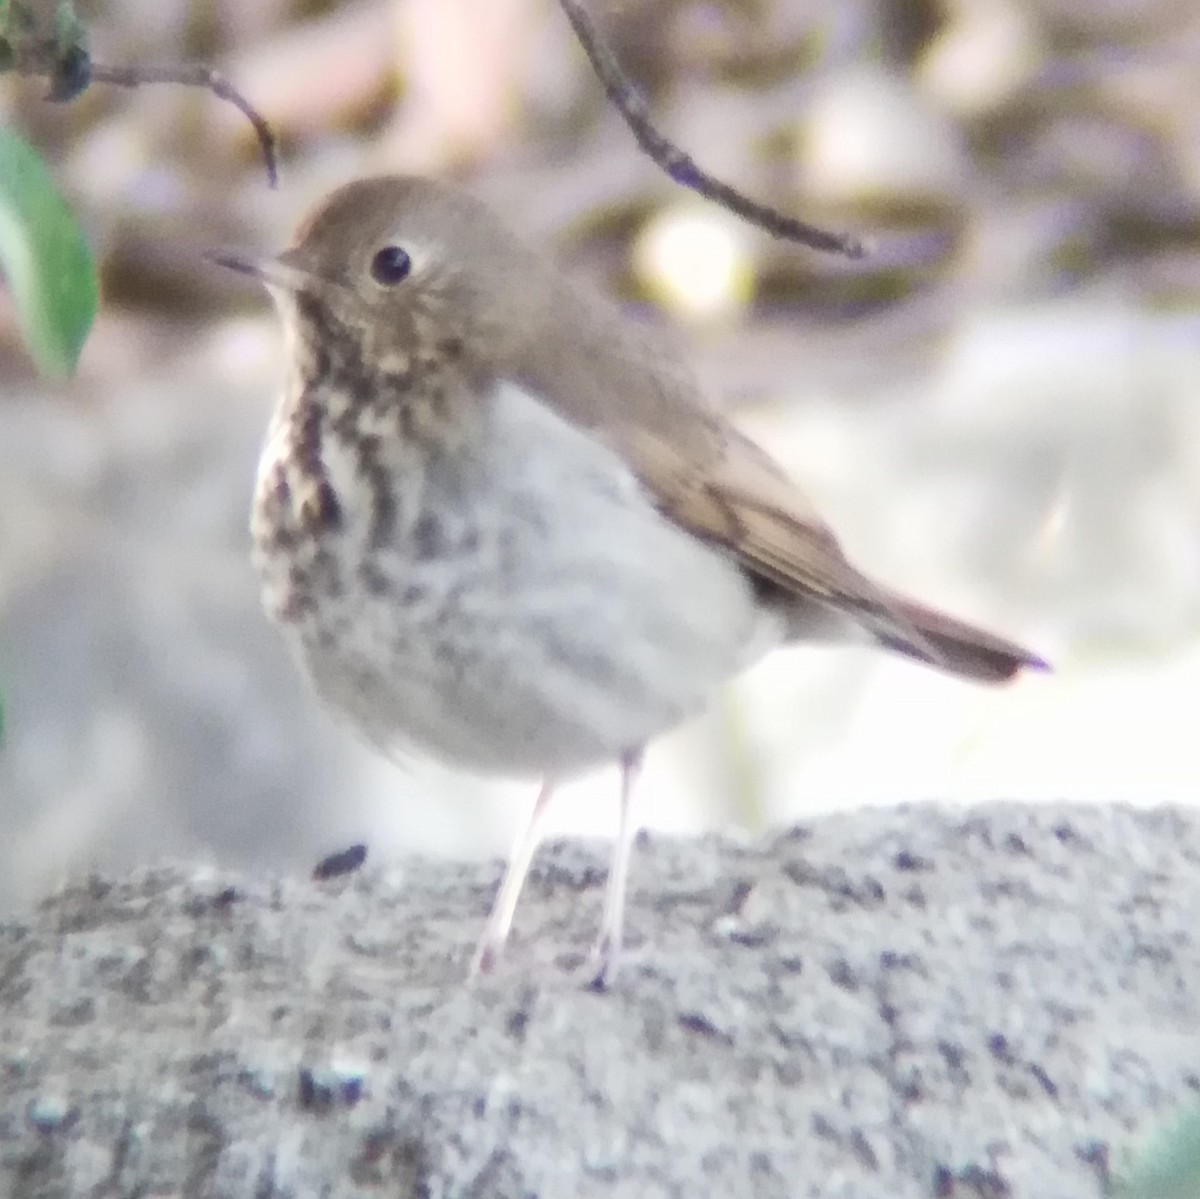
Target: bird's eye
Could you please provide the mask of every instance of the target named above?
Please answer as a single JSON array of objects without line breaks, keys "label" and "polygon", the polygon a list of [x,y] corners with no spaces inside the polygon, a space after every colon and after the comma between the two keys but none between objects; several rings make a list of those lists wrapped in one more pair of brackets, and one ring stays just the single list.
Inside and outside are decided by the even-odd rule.
[{"label": "bird's eye", "polygon": [[408,277],[412,264],[410,256],[403,247],[394,244],[385,246],[376,253],[371,261],[370,272],[373,279],[382,286],[394,286]]}]

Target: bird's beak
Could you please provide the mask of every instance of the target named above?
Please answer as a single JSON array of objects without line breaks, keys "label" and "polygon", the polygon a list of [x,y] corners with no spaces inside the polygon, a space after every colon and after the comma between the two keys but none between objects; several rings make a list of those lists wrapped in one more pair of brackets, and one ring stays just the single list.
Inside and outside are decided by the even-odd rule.
[{"label": "bird's beak", "polygon": [[207,252],[205,257],[215,264],[255,279],[271,290],[294,293],[312,283],[312,274],[291,260],[290,250],[276,256],[258,256],[237,251],[221,251]]}]

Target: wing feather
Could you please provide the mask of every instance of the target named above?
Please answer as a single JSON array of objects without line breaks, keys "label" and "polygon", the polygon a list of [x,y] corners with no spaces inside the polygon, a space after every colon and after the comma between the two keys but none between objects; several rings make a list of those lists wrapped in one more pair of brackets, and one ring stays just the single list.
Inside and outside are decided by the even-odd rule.
[{"label": "wing feather", "polygon": [[684,363],[658,333],[635,325],[599,296],[555,283],[536,339],[516,346],[504,366],[516,379],[539,394],[564,418],[617,450],[662,512],[683,528],[726,549],[751,573],[786,591],[846,614],[882,643],[932,665],[981,677],[997,676],[1011,647],[1014,662],[1035,661],[1018,648],[982,633],[954,621],[952,631],[924,618],[928,613],[873,582],[850,563],[835,536],[800,489],[769,454],[742,433],[716,408]]},{"label": "wing feather", "polygon": [[849,563],[837,539],[803,494],[761,448],[728,425],[721,426],[710,440],[711,456],[706,468],[698,468],[694,451],[687,453],[642,427],[609,432],[663,512],[685,528],[732,551],[747,569],[788,591],[810,597],[847,613],[879,636],[910,643],[914,655],[938,664],[941,655],[896,606],[892,597]]}]

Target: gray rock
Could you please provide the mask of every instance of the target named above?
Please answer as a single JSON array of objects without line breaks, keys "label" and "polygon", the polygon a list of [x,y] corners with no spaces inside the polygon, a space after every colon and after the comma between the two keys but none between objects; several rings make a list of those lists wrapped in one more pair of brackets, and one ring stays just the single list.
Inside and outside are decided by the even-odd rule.
[{"label": "gray rock", "polygon": [[1109,1194],[1109,1170],[1133,1139],[1193,1098],[1200,1081],[1199,820],[1185,811],[1001,805],[966,811],[928,805],[833,816],[755,843],[651,838],[635,861],[627,963],[614,991],[601,995],[581,985],[582,952],[597,922],[602,859],[579,843],[557,842],[538,860],[510,956],[494,979],[467,985],[463,974],[497,871],[412,859],[326,883],[285,883],[179,868],[76,883],[45,903],[31,922],[0,927],[0,1193],[32,1199],[85,1195],[557,1197],[736,1196],[1002,1196],[1064,1199]]},{"label": "gray rock", "polygon": [[[213,854],[233,864],[303,860],[322,839],[320,812],[334,813],[329,797],[354,791],[355,745],[323,721],[304,691],[280,641],[263,617],[249,560],[247,519],[256,455],[273,386],[265,381],[259,392],[227,386],[195,358],[85,407],[10,398],[0,409],[0,546],[5,547],[0,566],[0,675],[7,704],[7,730],[0,762],[0,912],[29,901],[68,864],[123,869],[165,852],[188,856]],[[357,826],[354,799],[344,807],[350,823],[332,839]]]}]

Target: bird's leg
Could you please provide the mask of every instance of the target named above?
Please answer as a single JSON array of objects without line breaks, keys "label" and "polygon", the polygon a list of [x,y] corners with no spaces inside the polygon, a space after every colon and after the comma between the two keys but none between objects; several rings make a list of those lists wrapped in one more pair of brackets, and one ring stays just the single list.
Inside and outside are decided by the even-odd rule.
[{"label": "bird's leg", "polygon": [[487,925],[475,953],[471,969],[472,975],[491,973],[499,960],[510,931],[516,906],[538,844],[540,826],[553,792],[553,785],[548,779],[543,784],[526,821],[520,830],[512,846],[502,882],[491,910]]},{"label": "bird's leg", "polygon": [[632,792],[642,765],[643,750],[639,748],[621,755],[621,787],[618,835],[612,851],[599,936],[589,958],[589,970],[593,975],[592,986],[603,990],[615,980],[621,948],[628,870],[636,827],[632,818]]}]

